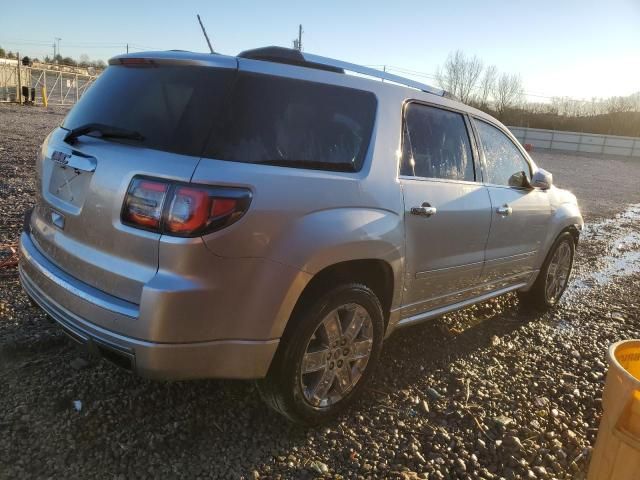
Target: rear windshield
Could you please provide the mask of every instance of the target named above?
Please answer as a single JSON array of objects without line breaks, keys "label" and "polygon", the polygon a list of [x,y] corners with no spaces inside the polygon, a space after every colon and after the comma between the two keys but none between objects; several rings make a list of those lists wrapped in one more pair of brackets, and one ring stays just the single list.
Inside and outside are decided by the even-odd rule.
[{"label": "rear windshield", "polygon": [[143,140],[108,139],[154,149],[195,156],[200,156],[216,116],[222,112],[236,71],[189,66],[137,67],[127,66],[110,66],[99,77],[64,120],[63,127],[70,130],[91,123],[97,123],[137,132],[142,136]]},{"label": "rear windshield", "polygon": [[66,118],[62,127],[72,129],[90,123],[97,123],[140,133],[142,140],[108,139],[159,150],[231,161],[339,171],[359,171],[368,148],[376,112],[376,97],[373,93],[349,88],[278,77],[203,67],[170,66],[152,67],[110,66],[97,80]]}]

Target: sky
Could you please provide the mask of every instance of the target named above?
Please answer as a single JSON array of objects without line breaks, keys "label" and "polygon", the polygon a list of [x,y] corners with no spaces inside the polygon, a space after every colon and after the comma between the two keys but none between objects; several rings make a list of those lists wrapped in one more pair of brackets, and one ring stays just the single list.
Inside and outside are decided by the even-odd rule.
[{"label": "sky", "polygon": [[112,0],[107,2],[31,0],[17,8],[3,8],[0,17],[0,46],[23,55],[42,57],[53,54],[53,38],[60,37],[60,54],[77,58],[84,53],[95,59],[105,59],[124,52],[128,43],[132,52],[145,49],[209,51],[195,17],[200,13],[216,52],[234,55],[243,50],[268,45],[291,46],[301,23],[304,31],[302,41],[304,51],[370,66],[386,65],[394,73],[409,70],[415,72],[406,75],[428,83],[436,84],[432,76],[450,52],[460,49],[468,55],[476,55],[486,64],[496,65],[499,71],[520,74],[530,101],[545,101],[544,97],[565,96],[581,99],[633,94],[640,91],[640,0],[438,0],[352,1],[348,0],[296,1],[180,1]]}]

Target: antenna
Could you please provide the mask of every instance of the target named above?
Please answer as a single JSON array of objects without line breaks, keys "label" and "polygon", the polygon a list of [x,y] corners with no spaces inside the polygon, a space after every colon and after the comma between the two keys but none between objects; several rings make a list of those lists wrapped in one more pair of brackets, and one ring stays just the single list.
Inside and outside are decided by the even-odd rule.
[{"label": "antenna", "polygon": [[303,31],[301,23],[299,26],[298,33],[298,38],[293,40],[293,48],[299,51],[302,51],[302,35]]},{"label": "antenna", "polygon": [[206,31],[199,14],[197,14],[197,18],[201,27],[203,33],[209,47],[211,53],[215,53],[208,36]]}]

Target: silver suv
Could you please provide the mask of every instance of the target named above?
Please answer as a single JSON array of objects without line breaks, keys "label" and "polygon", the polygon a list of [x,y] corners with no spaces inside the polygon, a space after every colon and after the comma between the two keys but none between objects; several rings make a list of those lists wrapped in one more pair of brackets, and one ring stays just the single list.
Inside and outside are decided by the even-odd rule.
[{"label": "silver suv", "polygon": [[118,56],[44,142],[36,163],[39,188],[36,207],[26,219],[21,241],[20,277],[25,290],[72,338],[122,367],[156,379],[219,378],[257,379],[260,393],[271,406],[296,422],[315,423],[337,414],[361,392],[381,354],[383,339],[397,328],[412,325],[507,292],[518,291],[526,303],[548,308],[557,303],[568,282],[582,220],[574,194],[552,187],[552,175],[537,167],[503,124],[431,87],[364,67],[283,48],[268,47],[230,56],[169,51]]}]

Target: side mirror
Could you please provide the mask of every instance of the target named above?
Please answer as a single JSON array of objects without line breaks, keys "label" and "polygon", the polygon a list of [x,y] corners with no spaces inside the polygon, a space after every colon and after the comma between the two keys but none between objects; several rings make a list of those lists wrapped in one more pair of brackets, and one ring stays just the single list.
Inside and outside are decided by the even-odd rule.
[{"label": "side mirror", "polygon": [[530,188],[530,182],[526,172],[520,171],[513,174],[508,180],[508,185],[512,187],[523,188]]},{"label": "side mirror", "polygon": [[531,186],[537,188],[541,188],[539,189],[545,190],[549,189],[553,184],[553,175],[549,172],[543,169],[539,168],[533,175],[531,182]]}]

